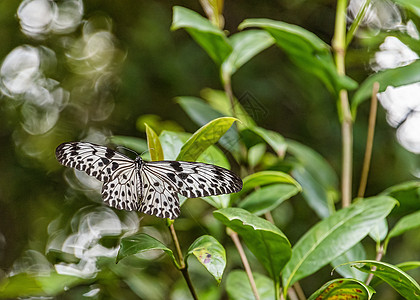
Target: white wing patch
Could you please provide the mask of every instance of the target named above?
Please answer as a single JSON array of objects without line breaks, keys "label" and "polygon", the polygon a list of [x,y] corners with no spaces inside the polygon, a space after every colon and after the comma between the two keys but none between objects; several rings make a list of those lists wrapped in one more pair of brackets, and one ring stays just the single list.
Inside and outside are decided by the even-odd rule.
[{"label": "white wing patch", "polygon": [[202,197],[212,195],[226,194],[240,191],[242,187],[242,180],[234,173],[226,169],[213,165],[193,162],[169,161],[143,162],[140,157],[135,160],[106,147],[84,142],[71,142],[59,145],[56,150],[56,158],[62,164],[85,172],[103,182],[102,197],[106,204],[117,209],[132,210],[138,210],[157,217],[174,219],[178,217],[180,213],[178,193],[190,198]]}]

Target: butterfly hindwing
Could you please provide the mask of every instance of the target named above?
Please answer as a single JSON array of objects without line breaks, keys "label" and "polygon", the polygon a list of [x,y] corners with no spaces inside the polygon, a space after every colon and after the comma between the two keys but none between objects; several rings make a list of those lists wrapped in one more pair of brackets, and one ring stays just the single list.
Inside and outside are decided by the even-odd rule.
[{"label": "butterfly hindwing", "polygon": [[166,177],[166,180],[171,182],[176,188],[179,193],[189,198],[203,197],[205,196],[226,194],[240,191],[242,188],[242,180],[234,173],[224,168],[209,164],[194,162],[172,161],[156,161],[152,162],[146,162],[143,168],[145,170],[153,170]]}]

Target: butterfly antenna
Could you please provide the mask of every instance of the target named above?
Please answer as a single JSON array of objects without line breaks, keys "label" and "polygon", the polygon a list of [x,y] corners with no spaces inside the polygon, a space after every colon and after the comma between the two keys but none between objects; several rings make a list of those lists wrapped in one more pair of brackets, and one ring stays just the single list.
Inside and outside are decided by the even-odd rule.
[{"label": "butterfly antenna", "polygon": [[151,149],[148,149],[144,151],[139,155],[142,156],[144,155],[142,154],[149,152],[150,150],[154,150],[154,148],[149,148]]},{"label": "butterfly antenna", "polygon": [[135,151],[133,150],[123,146],[118,146],[115,148],[119,149],[120,149],[120,148],[128,151],[134,153],[137,157],[139,154]]}]

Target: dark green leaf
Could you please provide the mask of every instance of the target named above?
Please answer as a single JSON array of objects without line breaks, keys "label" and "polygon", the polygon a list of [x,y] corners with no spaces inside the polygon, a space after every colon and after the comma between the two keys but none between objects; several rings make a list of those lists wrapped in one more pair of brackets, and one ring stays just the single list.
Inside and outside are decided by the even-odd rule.
[{"label": "dark green leaf", "polygon": [[238,208],[225,208],[213,212],[215,218],[221,221],[222,223],[236,232],[240,235],[248,247],[266,269],[272,278],[277,281],[280,273],[286,263],[289,259],[291,254],[291,249],[289,241],[283,233],[276,226],[264,219],[258,217],[245,210]]},{"label": "dark green leaf", "polygon": [[381,195],[386,195],[390,196],[394,198],[399,201],[399,206],[394,210],[393,215],[403,216],[413,212],[414,211],[420,210],[420,181],[408,181],[410,182],[405,182],[391,187],[382,192]]},{"label": "dark green leaf", "polygon": [[197,259],[208,271],[215,279],[219,283],[221,282],[224,270],[226,266],[226,255],[224,247],[213,237],[209,235],[203,235],[194,241],[189,248],[185,260],[190,255],[194,255]]},{"label": "dark green leaf", "polygon": [[239,207],[245,209],[254,214],[259,215],[263,214],[272,210],[282,203],[284,201],[295,195],[300,191],[298,187],[294,185],[288,184],[276,184],[263,187],[250,194],[243,200],[239,203]]},{"label": "dark green leaf", "polygon": [[227,131],[237,119],[230,117],[223,117],[211,121],[205,125],[195,132],[183,146],[176,160],[194,161],[210,146],[216,143]]},{"label": "dark green leaf", "polygon": [[[420,297],[420,286],[411,276],[404,272],[399,268],[393,265],[387,263],[369,260],[360,261],[352,262],[352,264],[355,263],[354,267],[361,271],[368,273],[372,273],[386,282],[395,290],[407,300],[418,300]],[[374,267],[377,270],[373,270]]]},{"label": "dark green leaf", "polygon": [[143,139],[134,137],[124,136],[113,136],[109,138],[111,142],[117,145],[124,146],[133,150],[137,152],[138,153],[143,153],[143,152],[148,150],[147,143],[148,142]]},{"label": "dark green leaf", "polygon": [[381,196],[361,200],[335,213],[329,217],[321,221],[311,228],[296,244],[293,248],[293,254],[291,259],[286,266],[283,272],[283,286],[286,290],[295,282],[313,273],[337,257],[351,248],[368,234],[372,227],[376,225],[378,221],[386,217],[397,203],[393,198]]},{"label": "dark green leaf", "polygon": [[179,268],[178,264],[171,249],[167,247],[162,243],[156,239],[144,233],[137,233],[137,234],[130,236],[122,238],[121,241],[120,248],[117,255],[116,261],[117,263],[122,259],[128,256],[145,252],[151,250],[161,250],[165,252],[171,259],[177,268]]},{"label": "dark green leaf", "polygon": [[149,152],[150,152],[150,156],[152,161],[159,161],[164,160],[164,155],[158,135],[157,135],[153,129],[146,124],[145,125],[146,133]]},{"label": "dark green leaf", "polygon": [[173,31],[183,27],[192,37],[208,54],[218,66],[220,66],[232,50],[231,46],[223,31],[214,25],[207,19],[195,12],[186,8],[178,6],[173,7],[173,22],[171,28]]},{"label": "dark green leaf", "polygon": [[417,211],[402,218],[398,221],[389,233],[387,239],[398,236],[409,230],[414,229],[420,227],[420,211]]},{"label": "dark green leaf", "polygon": [[309,298],[308,300],[317,300],[340,299],[350,299],[367,300],[371,298],[375,292],[371,287],[366,285],[362,282],[354,279],[339,278],[330,281],[325,284],[313,294]]},{"label": "dark green leaf", "polygon": [[397,87],[413,83],[420,81],[420,73],[418,72],[420,65],[420,60],[417,60],[409,65],[393,69],[390,69],[376,73],[368,77],[360,86],[354,95],[352,99],[351,107],[353,115],[355,115],[357,108],[362,102],[371,97],[373,84],[376,82],[379,82],[379,92],[384,92],[387,88],[389,86]]},{"label": "dark green leaf", "polygon": [[[230,272],[227,278],[226,285],[226,289],[230,300],[255,300],[248,278],[245,272],[240,270],[235,270]],[[270,300],[275,299],[274,295],[274,285],[273,281],[269,278],[265,276],[255,272],[253,274],[254,280],[256,284],[257,290],[261,300]]]},{"label": "dark green leaf", "polygon": [[353,278],[362,281],[366,280],[367,274],[359,272],[346,263],[353,261],[366,259],[366,253],[364,248],[361,243],[357,243],[357,244],[344,253],[339,256],[332,261],[331,264],[336,272],[342,276],[346,278]]},{"label": "dark green leaf", "polygon": [[328,89],[338,94],[339,90],[344,89],[353,89],[357,87],[357,83],[348,77],[340,76],[337,72],[329,46],[314,34],[298,26],[279,21],[267,19],[247,19],[239,25],[240,29],[251,27],[257,27],[262,28],[273,36],[278,46],[284,51],[294,63],[303,69],[315,75],[324,82]]}]

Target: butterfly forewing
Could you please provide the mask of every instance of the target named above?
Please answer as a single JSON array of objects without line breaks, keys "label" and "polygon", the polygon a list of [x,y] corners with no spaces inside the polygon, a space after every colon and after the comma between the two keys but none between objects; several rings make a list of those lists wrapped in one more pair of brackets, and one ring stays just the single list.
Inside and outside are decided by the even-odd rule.
[{"label": "butterfly forewing", "polygon": [[174,219],[180,214],[178,193],[190,198],[231,193],[240,191],[242,187],[242,180],[233,172],[217,166],[201,163],[192,162],[170,161],[143,162],[140,157],[133,160],[122,154],[103,146],[82,142],[62,143],[56,150],[56,157],[61,164],[83,171],[103,182],[102,197],[105,203],[115,208],[129,210],[137,210],[160,217]]}]

